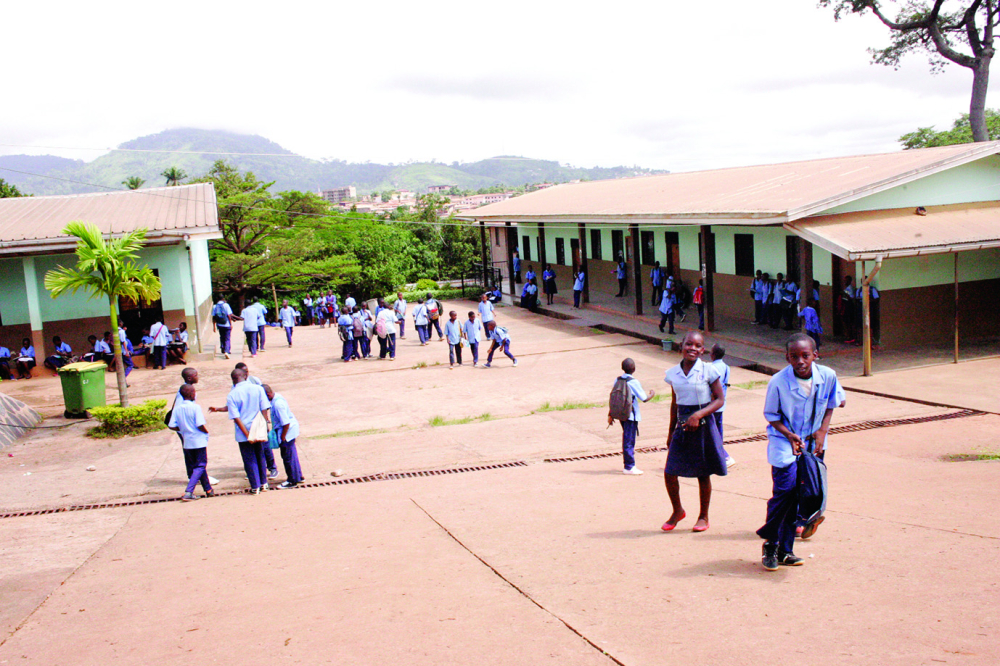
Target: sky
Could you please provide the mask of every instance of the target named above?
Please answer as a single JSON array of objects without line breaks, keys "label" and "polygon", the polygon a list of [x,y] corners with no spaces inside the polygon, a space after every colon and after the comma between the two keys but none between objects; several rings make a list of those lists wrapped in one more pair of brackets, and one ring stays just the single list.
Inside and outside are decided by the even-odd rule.
[{"label": "sky", "polygon": [[[582,167],[628,165],[682,171],[898,150],[898,136],[923,125],[943,129],[968,108],[972,72],[954,65],[933,76],[923,55],[908,56],[899,70],[872,64],[866,47],[887,45],[890,33],[871,15],[837,21],[813,0],[683,2],[671,0],[594,3],[509,0],[501,4],[460,2],[219,2],[12,3],[0,28],[7,57],[0,145],[0,154],[54,154],[88,161],[129,139],[180,126],[259,134],[304,157],[401,164],[407,161],[469,162],[501,154],[553,160]],[[992,91],[987,106],[1000,104]]]}]

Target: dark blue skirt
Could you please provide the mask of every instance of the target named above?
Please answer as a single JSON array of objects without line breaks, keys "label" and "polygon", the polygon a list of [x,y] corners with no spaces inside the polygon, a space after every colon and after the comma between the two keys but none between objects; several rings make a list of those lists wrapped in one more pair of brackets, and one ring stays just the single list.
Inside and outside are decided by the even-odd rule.
[{"label": "dark blue skirt", "polygon": [[683,424],[691,414],[699,410],[700,406],[678,405],[678,424],[670,441],[665,470],[666,475],[694,478],[714,475],[725,476],[727,472],[726,457],[721,436],[714,418],[707,417],[704,424],[694,431],[688,432],[683,429]]}]

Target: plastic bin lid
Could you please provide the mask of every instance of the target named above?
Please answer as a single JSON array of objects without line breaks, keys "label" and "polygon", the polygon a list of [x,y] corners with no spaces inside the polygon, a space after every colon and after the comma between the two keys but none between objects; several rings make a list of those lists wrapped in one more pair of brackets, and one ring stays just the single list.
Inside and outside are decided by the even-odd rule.
[{"label": "plastic bin lid", "polygon": [[59,372],[78,373],[101,370],[106,370],[107,364],[103,362],[78,362],[65,365],[59,369]]}]

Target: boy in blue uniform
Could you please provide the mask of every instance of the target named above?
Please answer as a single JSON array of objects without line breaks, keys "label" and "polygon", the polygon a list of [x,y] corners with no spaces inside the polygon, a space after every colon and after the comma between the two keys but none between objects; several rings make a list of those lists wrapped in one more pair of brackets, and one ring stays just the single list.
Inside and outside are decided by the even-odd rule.
[{"label": "boy in blue uniform", "polygon": [[247,381],[248,374],[245,370],[237,368],[231,372],[233,388],[228,394],[226,408],[209,407],[210,412],[227,412],[230,419],[234,421],[235,439],[238,444],[252,494],[258,494],[262,490],[268,490],[267,477],[267,469],[263,449],[267,442],[249,441],[250,428],[255,418],[261,413],[270,426],[270,403],[262,387]]},{"label": "boy in blue uniform", "polygon": [[286,298],[283,302],[283,306],[279,311],[279,320],[286,333],[287,342],[289,347],[292,347],[292,339],[295,322],[295,310],[289,304],[288,300]]},{"label": "boy in blue uniform", "polygon": [[220,339],[220,350],[226,359],[230,359],[231,347],[231,342],[232,322],[234,315],[230,306],[221,295],[219,300],[213,307],[212,313],[213,325],[213,329],[218,331]]},{"label": "boy in blue uniform", "polygon": [[675,319],[674,310],[674,298],[672,288],[663,290],[661,294],[661,300],[659,310],[661,314],[661,318],[659,326],[659,331],[664,332],[665,325],[669,322],[669,334],[674,335],[675,333],[674,323]]},{"label": "boy in blue uniform", "polygon": [[[620,378],[626,380],[632,395],[631,415],[629,419],[621,421],[623,432],[623,459],[624,465],[623,474],[638,475],[643,474],[642,470],[635,467],[634,451],[636,439],[638,435],[638,426],[641,419],[638,402],[647,402],[655,396],[655,391],[650,390],[648,394],[643,390],[639,381],[632,376],[635,371],[635,362],[630,358],[625,358],[621,365],[623,372]],[[608,420],[609,427],[614,424],[614,419],[609,413]]]},{"label": "boy in blue uniform", "polygon": [[299,423],[290,409],[286,399],[279,394],[275,394],[269,385],[264,384],[263,388],[272,407],[271,413],[273,427],[277,432],[281,455],[287,479],[278,488],[292,488],[304,481],[297,453],[296,440],[299,435]]},{"label": "boy in blue uniform", "polygon": [[817,351],[821,346],[821,336],[823,331],[819,316],[815,308],[816,303],[813,299],[809,299],[807,307],[803,308],[799,314],[804,330],[814,340]]},{"label": "boy in blue uniform", "polygon": [[507,330],[502,327],[497,326],[495,320],[488,324],[488,337],[492,342],[488,355],[485,367],[490,369],[493,356],[496,349],[501,348],[504,354],[512,360],[514,368],[518,365],[518,361],[510,352],[510,345],[511,339]]},{"label": "boy in blue uniform", "polygon": [[247,346],[250,352],[251,358],[255,358],[258,350],[257,348],[260,313],[258,309],[253,305],[249,305],[241,311],[239,318],[243,321],[243,330],[245,335]]},{"label": "boy in blue uniform", "polygon": [[457,360],[458,365],[462,365],[462,325],[458,320],[458,316],[456,311],[449,311],[449,320],[445,323],[444,332],[449,344],[449,357],[450,363],[449,368],[452,370]]},{"label": "boy in blue uniform", "polygon": [[[727,396],[728,388],[730,384],[730,368],[724,360],[726,352],[725,348],[719,344],[714,344],[711,351],[711,363],[719,373],[723,392],[724,400]],[[723,418],[725,407],[725,402],[713,415],[717,425],[720,436],[723,434]],[[727,468],[735,464],[735,459],[726,451],[726,460]]]},{"label": "boy in blue uniform", "polygon": [[194,494],[195,489],[200,482],[208,498],[214,495],[207,471],[207,456],[208,432],[204,415],[200,406],[195,402],[196,392],[193,384],[183,384],[180,390],[181,403],[174,406],[168,427],[181,435],[186,466],[189,473],[189,480],[182,501],[190,501],[198,499]]},{"label": "boy in blue uniform", "polygon": [[476,320],[476,313],[471,310],[468,314],[468,320],[463,324],[462,331],[462,337],[468,341],[473,360],[474,367],[478,366],[478,351],[480,338],[478,322]]},{"label": "boy in blue uniform", "polygon": [[619,254],[616,266],[616,268],[610,272],[615,274],[619,285],[619,290],[615,297],[624,297],[627,286],[626,267],[623,255]]},{"label": "boy in blue uniform", "polygon": [[575,273],[574,274],[573,296],[574,302],[574,308],[579,309],[586,279],[585,272],[581,270]]},{"label": "boy in blue uniform", "polygon": [[342,357],[343,362],[347,363],[351,361],[354,354],[353,319],[345,306],[341,311],[341,313],[337,321],[339,333],[343,342]]},{"label": "boy in blue uniform", "polygon": [[[786,355],[789,365],[769,380],[763,415],[768,422],[768,460],[772,467],[773,493],[767,504],[766,522],[756,533],[764,540],[762,562],[765,569],[773,572],[779,565],[796,566],[803,564],[803,559],[794,555],[793,548],[798,517],[797,456],[808,448],[818,457],[823,458],[833,410],[844,403],[844,393],[833,370],[815,363],[817,355],[814,341],[806,334],[798,333],[791,336],[786,344]],[[803,538],[811,537],[820,521],[806,527]]]}]

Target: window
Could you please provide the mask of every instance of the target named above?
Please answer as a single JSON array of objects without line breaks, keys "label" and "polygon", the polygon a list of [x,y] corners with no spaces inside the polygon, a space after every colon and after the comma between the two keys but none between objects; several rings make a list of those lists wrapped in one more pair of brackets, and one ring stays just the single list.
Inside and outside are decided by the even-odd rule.
[{"label": "window", "polygon": [[800,245],[798,236],[786,236],[786,278],[796,280],[798,272],[800,260]]},{"label": "window", "polygon": [[753,234],[734,234],[735,275],[740,276],[747,276],[752,277],[755,271],[754,260],[754,239]]},{"label": "window", "polygon": [[555,238],[556,256],[556,263],[559,265],[567,265],[565,259],[565,243],[563,238],[559,237]]},{"label": "window", "polygon": [[529,236],[525,235],[522,238],[522,244],[521,246],[523,254],[522,258],[526,261],[531,261],[531,245]]},{"label": "window", "polygon": [[654,235],[652,231],[640,231],[642,265],[652,266],[655,262]]},{"label": "window", "polygon": [[621,230],[612,230],[612,254],[611,261],[618,262],[624,257],[624,232]]},{"label": "window", "polygon": [[665,266],[668,274],[673,275],[680,269],[679,248],[679,232],[665,232],[666,256],[666,261]]},{"label": "window", "polygon": [[602,253],[601,238],[602,234],[600,229],[590,229],[591,258],[597,260],[602,260]]}]

